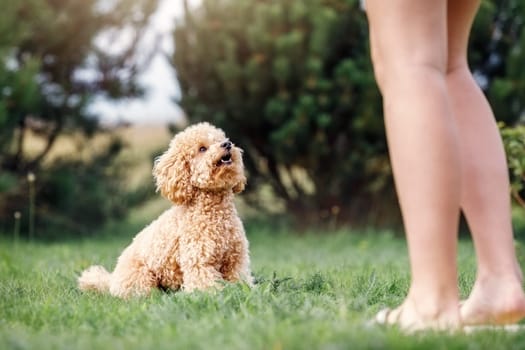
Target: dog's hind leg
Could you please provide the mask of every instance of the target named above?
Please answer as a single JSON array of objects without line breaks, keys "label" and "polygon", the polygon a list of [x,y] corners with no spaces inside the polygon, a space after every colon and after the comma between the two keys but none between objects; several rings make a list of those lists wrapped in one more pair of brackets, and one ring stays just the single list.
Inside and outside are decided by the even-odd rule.
[{"label": "dog's hind leg", "polygon": [[157,288],[158,282],[154,274],[143,262],[132,259],[128,261],[124,261],[120,260],[111,276],[109,283],[109,292],[113,295],[118,297],[125,298],[132,296],[141,296],[148,295],[152,289]]}]

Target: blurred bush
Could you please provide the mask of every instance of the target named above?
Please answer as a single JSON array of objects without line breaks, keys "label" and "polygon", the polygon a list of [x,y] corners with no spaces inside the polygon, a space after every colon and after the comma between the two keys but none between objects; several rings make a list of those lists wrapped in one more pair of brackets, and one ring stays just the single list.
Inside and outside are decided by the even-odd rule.
[{"label": "blurred bush", "polygon": [[[123,193],[123,172],[114,163],[123,143],[115,138],[103,145],[94,145],[94,136],[106,131],[101,130],[96,116],[90,114],[88,107],[95,97],[102,96],[111,99],[140,95],[143,91],[137,82],[137,76],[148,64],[147,54],[138,55],[138,43],[150,16],[157,4],[157,0],[117,0],[109,2],[94,0],[27,0],[4,2],[0,14],[0,232],[11,232],[14,212],[22,212],[22,233],[27,233],[28,216],[34,216],[37,231],[41,236],[85,232],[124,212],[126,204],[116,199]],[[74,147],[67,157],[52,157],[59,139],[69,139]],[[115,43],[121,31],[125,31],[130,41]],[[29,173],[36,175],[34,183],[29,185],[27,177]],[[36,207],[31,209],[32,201]]]},{"label": "blurred bush", "polygon": [[[6,217],[17,211],[22,214],[22,233],[28,232],[30,217],[29,209],[31,200],[35,201],[35,209],[34,218],[36,227],[35,232],[36,237],[57,238],[61,236],[69,236],[77,234],[89,234],[101,225],[111,219],[122,217],[126,212],[127,207],[125,182],[123,183],[125,166],[114,161],[122,146],[121,140],[114,138],[110,146],[86,159],[68,157],[55,160],[52,165],[35,174],[33,183],[29,177],[21,178],[7,191],[3,191],[0,203],[0,212],[5,213]],[[34,194],[29,190],[34,186]],[[4,233],[8,227],[3,227]]]},{"label": "blurred bush", "polygon": [[497,118],[509,125],[513,125],[524,116],[525,108],[525,71],[523,67],[525,63],[525,1],[519,0],[498,1],[494,0],[484,0],[481,4],[481,8],[474,23],[470,39],[469,60],[473,72],[488,98]]},{"label": "blurred bush", "polygon": [[525,126],[521,125],[513,127],[508,127],[501,123],[500,124],[501,132],[507,156],[511,179],[511,192],[513,197],[519,205],[520,204],[525,210],[525,130]]},{"label": "blurred bush", "polygon": [[[384,132],[380,96],[375,84],[369,55],[368,32],[365,15],[354,0],[259,1],[251,0],[205,0],[196,13],[187,13],[185,19],[177,25],[174,34],[176,49],[173,60],[183,93],[181,102],[191,121],[208,120],[224,128],[232,139],[246,150],[245,159],[249,175],[248,198],[252,204],[269,211],[281,211],[292,215],[299,224],[370,224],[399,223],[399,214],[393,188]],[[525,90],[523,71],[525,50],[521,50],[524,38],[525,8],[523,1],[511,0],[506,2],[484,1],[472,34],[471,57],[472,69],[495,108],[496,114],[510,125],[517,121],[524,112]]]},{"label": "blurred bush", "polygon": [[393,199],[379,94],[375,86],[369,55],[366,20],[356,1],[250,1],[204,1],[199,11],[178,25],[174,33],[176,50],[173,62],[184,94],[181,102],[191,121],[209,120],[224,128],[233,141],[245,149],[245,162],[250,175],[247,197],[251,203],[271,211],[280,208],[303,224],[383,220],[381,208],[392,206]]}]

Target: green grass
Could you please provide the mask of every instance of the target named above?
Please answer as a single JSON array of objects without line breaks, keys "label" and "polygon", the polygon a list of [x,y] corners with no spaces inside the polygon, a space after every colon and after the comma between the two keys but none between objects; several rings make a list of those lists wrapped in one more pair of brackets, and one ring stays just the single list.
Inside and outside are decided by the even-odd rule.
[{"label": "green grass", "polygon": [[[157,292],[149,297],[123,301],[109,296],[78,292],[75,278],[82,269],[93,263],[101,263],[112,269],[116,258],[131,236],[114,233],[115,237],[105,237],[51,244],[20,242],[16,245],[5,239],[0,242],[0,349],[362,349],[525,349],[525,334],[489,331],[468,335],[448,335],[431,332],[408,336],[396,330],[370,326],[366,323],[380,308],[396,305],[402,301],[409,284],[408,265],[404,241],[387,233],[370,233],[341,232],[317,235],[276,234],[267,229],[257,229],[250,232],[252,267],[258,283],[252,290],[241,284],[227,286],[219,292],[185,294]],[[460,243],[460,285],[462,296],[467,294],[475,274],[474,259],[470,241]]]}]

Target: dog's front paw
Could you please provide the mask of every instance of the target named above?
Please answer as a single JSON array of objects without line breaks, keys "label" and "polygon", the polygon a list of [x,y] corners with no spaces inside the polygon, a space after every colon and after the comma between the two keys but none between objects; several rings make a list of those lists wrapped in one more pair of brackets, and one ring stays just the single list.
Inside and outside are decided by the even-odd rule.
[{"label": "dog's front paw", "polygon": [[219,283],[222,279],[221,275],[214,267],[208,267],[199,266],[186,270],[183,274],[183,281],[182,290],[188,292],[196,290],[221,289],[222,287],[221,283]]}]

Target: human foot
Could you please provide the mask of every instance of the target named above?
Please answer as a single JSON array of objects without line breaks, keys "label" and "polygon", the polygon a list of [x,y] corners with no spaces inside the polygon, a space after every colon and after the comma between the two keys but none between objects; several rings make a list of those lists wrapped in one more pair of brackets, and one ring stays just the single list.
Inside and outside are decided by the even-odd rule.
[{"label": "human foot", "polygon": [[453,331],[459,329],[460,327],[459,315],[457,309],[447,310],[443,310],[439,312],[429,313],[423,313],[419,311],[414,302],[408,299],[396,309],[383,309],[374,317],[374,323],[381,325],[393,326],[397,326],[403,331],[409,333],[426,330]]},{"label": "human foot", "polygon": [[525,317],[525,294],[522,289],[521,282],[516,278],[510,278],[506,279],[500,278],[486,278],[477,280],[469,298],[460,304],[460,312],[463,325],[502,325],[516,323]]}]

